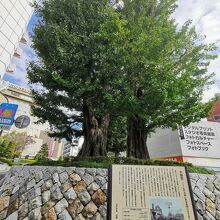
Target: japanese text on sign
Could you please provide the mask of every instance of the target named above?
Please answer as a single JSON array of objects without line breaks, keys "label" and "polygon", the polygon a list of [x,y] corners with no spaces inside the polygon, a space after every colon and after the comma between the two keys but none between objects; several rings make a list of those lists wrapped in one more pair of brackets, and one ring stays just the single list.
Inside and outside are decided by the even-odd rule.
[{"label": "japanese text on sign", "polygon": [[186,145],[188,150],[203,151],[208,151],[212,146],[213,148],[213,141],[215,140],[216,136],[215,130],[213,128],[205,126],[202,126],[190,125],[186,127],[183,127],[184,138],[186,142]]},{"label": "japanese text on sign", "polygon": [[[137,220],[141,219],[145,220],[168,219],[172,215],[173,219],[193,220],[194,218],[193,210],[185,170],[183,167],[174,167],[152,166],[140,166],[112,165],[111,188],[112,195],[111,200],[111,220]],[[159,216],[161,218],[155,218]]]}]

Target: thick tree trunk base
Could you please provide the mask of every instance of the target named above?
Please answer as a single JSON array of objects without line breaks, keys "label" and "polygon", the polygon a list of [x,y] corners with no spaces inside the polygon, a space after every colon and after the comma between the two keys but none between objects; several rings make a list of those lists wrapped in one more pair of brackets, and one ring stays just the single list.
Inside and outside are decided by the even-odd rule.
[{"label": "thick tree trunk base", "polygon": [[89,107],[85,105],[83,109],[84,125],[84,142],[82,148],[77,156],[82,157],[89,157],[102,156],[106,156],[107,154],[106,148],[107,140],[107,133],[109,125],[110,119],[109,113],[101,117],[97,118],[92,112],[89,108]]},{"label": "thick tree trunk base", "polygon": [[128,157],[132,157],[140,159],[149,159],[149,153],[147,147],[147,140],[146,125],[145,121],[137,116],[133,116],[133,117],[128,118],[128,135],[127,144],[128,146],[127,151],[127,155]]}]

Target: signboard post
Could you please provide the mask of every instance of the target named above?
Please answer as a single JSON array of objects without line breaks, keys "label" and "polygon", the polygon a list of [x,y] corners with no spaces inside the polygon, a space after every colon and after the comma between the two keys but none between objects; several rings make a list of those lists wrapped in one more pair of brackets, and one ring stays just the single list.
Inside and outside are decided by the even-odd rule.
[{"label": "signboard post", "polygon": [[[193,156],[198,157],[200,154],[200,157],[207,157],[207,156],[211,157],[216,158],[217,155],[219,155],[219,142],[220,138],[218,129],[220,128],[219,123],[213,122],[201,122],[199,123],[192,123],[186,127],[182,127],[182,131],[179,130],[181,148],[184,156]],[[181,137],[181,133],[185,133],[183,137]]]},{"label": "signboard post", "polygon": [[29,117],[25,115],[23,115],[19,116],[17,119],[16,117],[15,123],[14,123],[16,127],[22,129],[28,127],[30,123],[30,118]]},{"label": "signboard post", "polygon": [[0,106],[0,130],[10,130],[11,127],[14,121],[14,118],[17,111],[18,105],[15,104],[3,103]]},{"label": "signboard post", "polygon": [[193,202],[192,195],[187,172],[184,167],[154,166],[121,165],[112,165],[109,170],[109,187],[108,185],[109,192],[108,199],[108,220],[160,220],[164,219],[183,220],[197,220],[197,216],[195,211],[195,207]]}]

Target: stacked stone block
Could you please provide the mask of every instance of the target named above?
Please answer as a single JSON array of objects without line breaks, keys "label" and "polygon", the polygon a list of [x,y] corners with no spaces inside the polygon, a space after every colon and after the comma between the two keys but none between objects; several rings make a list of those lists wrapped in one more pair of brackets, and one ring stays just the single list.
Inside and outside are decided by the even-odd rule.
[{"label": "stacked stone block", "polygon": [[194,195],[194,199],[197,211],[198,219],[201,220],[220,220],[220,177],[214,176],[215,175],[190,174],[190,178],[192,189]]},{"label": "stacked stone block", "polygon": [[36,220],[40,219],[49,220],[54,220],[58,219],[63,220],[72,220],[70,219],[82,220],[86,219],[97,220],[106,219],[107,201],[107,169],[79,168],[45,167],[31,167],[25,166],[23,167],[13,167],[2,182],[2,185],[0,189],[0,219],[14,220],[16,219],[23,220]]},{"label": "stacked stone block", "polygon": [[[40,219],[45,220],[69,220],[73,219],[80,220],[105,220],[107,217],[107,169],[62,167],[24,166],[20,167],[12,167],[0,184],[0,219],[15,220],[36,220]],[[220,177],[212,175],[190,174],[190,179],[199,220],[220,220]]]}]

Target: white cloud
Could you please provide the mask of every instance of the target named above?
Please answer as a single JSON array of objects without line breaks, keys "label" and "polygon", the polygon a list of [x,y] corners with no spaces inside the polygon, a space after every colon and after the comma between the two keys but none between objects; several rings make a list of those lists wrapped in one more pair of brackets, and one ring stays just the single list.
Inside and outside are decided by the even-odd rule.
[{"label": "white cloud", "polygon": [[206,102],[212,98],[213,98],[215,94],[220,92],[220,88],[215,84],[211,86],[210,85],[209,89],[204,92],[203,101],[204,102]]},{"label": "white cloud", "polygon": [[[210,43],[217,42],[218,49],[217,52],[219,55],[218,59],[211,62],[209,69],[210,72],[215,72],[216,75],[214,79],[215,81],[215,85],[213,85],[209,91],[205,91],[204,96],[204,100],[213,97],[216,92],[220,92],[220,30],[219,32],[220,24],[220,0],[178,0],[178,7],[173,15],[179,25],[183,25],[188,19],[192,20],[195,26],[197,31],[201,34],[206,35],[205,43]],[[35,59],[35,56],[32,49],[28,46],[32,43],[29,40],[29,45],[22,46],[23,52],[24,50],[21,60],[14,58],[16,65],[17,63],[17,68],[13,76],[17,83],[23,86],[27,86],[27,77],[26,66],[28,60]]]},{"label": "white cloud", "polygon": [[197,32],[207,37],[203,40],[207,43],[216,43],[217,47],[218,58],[210,63],[209,72],[213,72],[217,75],[214,78],[215,84],[210,87],[210,89],[204,92],[204,101],[207,101],[215,95],[215,93],[220,93],[220,33],[219,29],[220,25],[220,0],[178,0],[178,7],[173,16],[176,20],[179,25],[183,25],[187,20],[192,20],[192,24],[195,25]]}]

